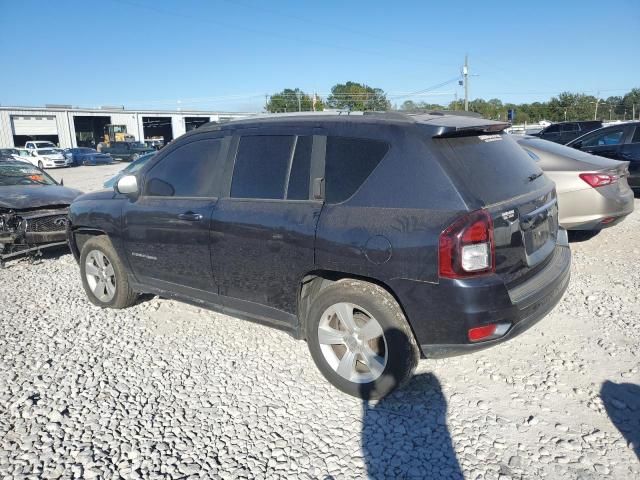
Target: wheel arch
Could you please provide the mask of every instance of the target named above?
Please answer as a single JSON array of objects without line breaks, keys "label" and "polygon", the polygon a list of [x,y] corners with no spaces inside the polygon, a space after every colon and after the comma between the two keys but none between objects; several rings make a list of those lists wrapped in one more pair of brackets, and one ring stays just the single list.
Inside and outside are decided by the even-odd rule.
[{"label": "wheel arch", "polygon": [[90,238],[98,236],[107,235],[105,231],[99,229],[86,227],[79,227],[74,229],[70,232],[69,239],[69,243],[70,249],[76,261],[80,261],[80,254],[85,243]]},{"label": "wheel arch", "polygon": [[323,289],[330,285],[342,280],[358,280],[376,285],[382,288],[392,296],[402,311],[415,339],[417,339],[416,335],[410,320],[407,315],[402,303],[391,287],[384,282],[376,278],[359,275],[347,272],[319,269],[307,273],[302,279],[300,283],[298,295],[298,307],[297,314],[299,321],[299,339],[306,339],[306,330],[307,316],[314,299]]}]

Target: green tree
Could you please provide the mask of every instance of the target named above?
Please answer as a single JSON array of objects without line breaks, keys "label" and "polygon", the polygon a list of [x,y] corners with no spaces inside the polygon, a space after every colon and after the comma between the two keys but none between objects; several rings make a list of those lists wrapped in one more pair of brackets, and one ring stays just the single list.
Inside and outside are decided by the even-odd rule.
[{"label": "green tree", "polygon": [[327,106],[332,108],[341,109],[348,109],[352,111],[385,111],[390,109],[391,105],[383,90],[378,88],[374,88],[354,82],[349,81],[344,84],[337,84],[332,87],[331,93],[327,99]]},{"label": "green tree", "polygon": [[[287,88],[282,91],[270,96],[269,100],[266,106],[266,110],[271,113],[278,113],[304,111],[313,111],[313,97],[305,93],[298,88],[292,89]],[[315,110],[318,111],[324,110],[324,102],[318,97],[316,100]]]},{"label": "green tree", "polygon": [[432,104],[424,102],[418,102],[418,103],[408,100],[402,103],[401,109],[402,111],[415,113],[422,112],[438,110],[445,110],[445,107],[439,104]]},{"label": "green tree", "polygon": [[635,119],[640,119],[640,88],[635,88],[628,92],[622,99],[622,104],[623,110],[626,110],[626,119],[631,119],[631,115],[635,112]]}]

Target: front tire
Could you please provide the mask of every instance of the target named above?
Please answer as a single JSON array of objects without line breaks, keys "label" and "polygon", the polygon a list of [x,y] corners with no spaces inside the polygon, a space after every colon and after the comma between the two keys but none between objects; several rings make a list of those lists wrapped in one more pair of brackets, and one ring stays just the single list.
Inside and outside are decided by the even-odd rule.
[{"label": "front tire", "polygon": [[38,161],[38,169],[39,167],[42,171],[44,168],[44,166],[42,161]]},{"label": "front tire", "polygon": [[319,370],[331,384],[347,394],[367,400],[381,398],[405,384],[411,377],[418,363],[419,351],[416,341],[400,307],[391,294],[381,287],[367,282],[349,279],[339,281],[321,290],[311,306],[306,323],[307,342],[311,355]]},{"label": "front tire", "polygon": [[91,238],[83,245],[80,258],[80,268],[83,287],[91,303],[102,308],[122,309],[131,306],[135,301],[138,295],[130,287],[126,270],[107,236],[97,236]]}]

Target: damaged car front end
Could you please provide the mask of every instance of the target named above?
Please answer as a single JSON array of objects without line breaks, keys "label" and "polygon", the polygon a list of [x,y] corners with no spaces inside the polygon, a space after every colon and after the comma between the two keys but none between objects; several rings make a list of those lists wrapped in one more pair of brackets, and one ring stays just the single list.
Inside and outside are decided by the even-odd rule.
[{"label": "damaged car front end", "polygon": [[72,200],[82,193],[60,185],[46,173],[36,167],[18,162],[2,162],[0,166],[0,265],[12,258],[22,255],[36,253],[46,248],[65,245],[68,208]]}]

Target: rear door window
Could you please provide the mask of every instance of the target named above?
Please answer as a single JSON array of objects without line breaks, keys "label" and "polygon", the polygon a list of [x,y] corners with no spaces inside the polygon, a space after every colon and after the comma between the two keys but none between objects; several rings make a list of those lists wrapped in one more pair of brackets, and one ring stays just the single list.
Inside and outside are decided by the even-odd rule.
[{"label": "rear door window", "polygon": [[508,134],[471,136],[443,139],[434,139],[434,143],[445,156],[445,167],[452,177],[457,179],[468,192],[488,205],[503,201],[524,194],[534,191],[546,181],[539,166]]},{"label": "rear door window", "polygon": [[384,157],[389,149],[389,145],[385,142],[369,139],[328,136],[326,146],[325,173],[325,198],[328,203],[341,203],[353,195]]},{"label": "rear door window", "polygon": [[234,198],[284,199],[287,171],[295,137],[291,136],[284,136],[266,135],[264,136],[243,136],[240,140],[236,157],[230,195]]},{"label": "rear door window", "polygon": [[635,130],[631,143],[640,143],[640,126],[636,126],[635,129]]},{"label": "rear door window", "polygon": [[236,157],[230,195],[233,198],[278,199],[305,200],[309,198],[309,182],[312,144],[313,136],[276,135],[241,136]]}]

